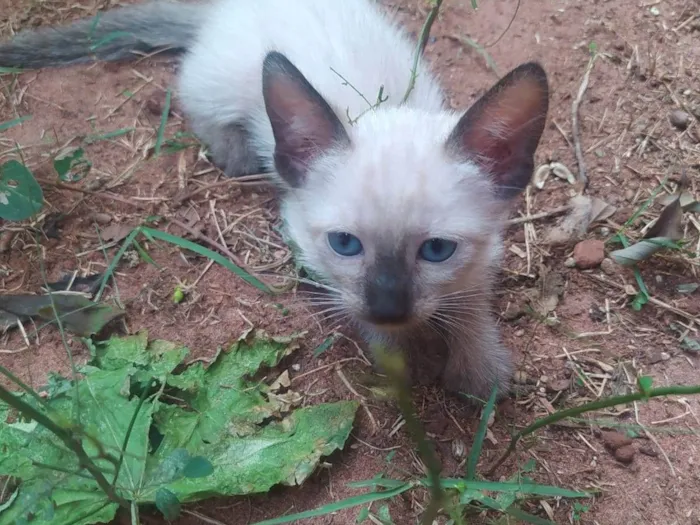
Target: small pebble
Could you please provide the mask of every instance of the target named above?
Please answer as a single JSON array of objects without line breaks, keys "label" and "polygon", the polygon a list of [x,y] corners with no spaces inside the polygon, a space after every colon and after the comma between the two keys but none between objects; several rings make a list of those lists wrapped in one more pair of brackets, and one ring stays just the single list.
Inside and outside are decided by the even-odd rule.
[{"label": "small pebble", "polygon": [[690,115],[684,111],[678,109],[673,111],[669,115],[669,120],[671,124],[675,127],[680,130],[685,130],[690,123]]},{"label": "small pebble", "polygon": [[590,239],[579,242],[575,247],[573,257],[578,268],[585,269],[590,269],[599,266],[605,257],[604,242],[596,239]]},{"label": "small pebble", "polygon": [[526,372],[521,370],[516,370],[516,371],[513,378],[514,382],[518,384],[526,384],[530,381]]},{"label": "small pebble", "polygon": [[466,446],[464,442],[460,439],[456,439],[451,443],[452,453],[453,457],[458,461],[461,461],[466,455]]},{"label": "small pebble", "polygon": [[627,189],[625,192],[625,199],[628,201],[632,201],[634,198],[636,194],[635,190],[631,189]]},{"label": "small pebble", "polygon": [[292,369],[295,371],[299,371],[301,369],[301,365],[294,363],[296,364],[292,364]]},{"label": "small pebble", "polygon": [[660,356],[662,360],[662,361],[666,361],[670,359],[670,354],[666,352],[662,352],[661,351]]},{"label": "small pebble", "polygon": [[626,445],[616,450],[614,455],[615,459],[621,463],[626,464],[630,464],[634,459],[636,452],[635,448],[630,445]]},{"label": "small pebble", "polygon": [[652,457],[657,457],[658,455],[658,451],[654,448],[650,446],[641,446],[638,451],[642,453],[643,454]]},{"label": "small pebble", "polygon": [[654,351],[649,355],[648,362],[650,364],[655,364],[660,362],[664,360],[662,354],[664,353]]},{"label": "small pebble", "polygon": [[655,278],[656,283],[658,284],[662,284],[664,280],[662,275],[656,275]]},{"label": "small pebble", "polygon": [[616,272],[617,266],[610,258],[605,258],[601,263],[601,269],[604,273],[608,275],[612,275]]},{"label": "small pebble", "polygon": [[106,213],[96,213],[91,217],[95,220],[94,221],[101,225],[105,225],[110,223],[112,219],[112,216]]},{"label": "small pebble", "polygon": [[513,334],[517,337],[522,337],[525,333],[526,332],[522,329],[519,329]]},{"label": "small pebble", "polygon": [[574,258],[573,257],[569,257],[564,263],[566,267],[571,268],[575,267],[576,266],[576,262]]},{"label": "small pebble", "polygon": [[599,229],[600,236],[607,237],[610,233],[610,228],[604,226]]}]

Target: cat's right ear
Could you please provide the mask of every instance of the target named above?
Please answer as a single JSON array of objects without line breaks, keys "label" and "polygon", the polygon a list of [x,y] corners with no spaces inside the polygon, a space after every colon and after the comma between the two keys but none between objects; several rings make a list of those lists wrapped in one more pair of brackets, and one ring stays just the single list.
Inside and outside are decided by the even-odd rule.
[{"label": "cat's right ear", "polygon": [[278,52],[270,52],[265,58],[263,65],[263,95],[266,109],[272,128],[275,140],[275,167],[282,178],[292,187],[299,187],[303,185],[308,169],[312,162],[331,148],[349,145],[350,140],[341,122],[328,104],[303,75],[284,55]]},{"label": "cat's right ear", "polygon": [[531,178],[534,167],[534,155],[544,129],[548,110],[549,94],[547,75],[538,63],[526,63],[512,70],[475,103],[460,120],[447,141],[448,150],[477,164],[491,179],[500,198],[509,200],[524,190]]}]

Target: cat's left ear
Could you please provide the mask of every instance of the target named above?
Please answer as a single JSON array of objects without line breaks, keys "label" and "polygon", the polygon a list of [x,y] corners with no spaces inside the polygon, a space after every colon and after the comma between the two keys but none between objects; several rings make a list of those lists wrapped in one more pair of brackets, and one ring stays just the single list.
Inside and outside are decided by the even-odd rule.
[{"label": "cat's left ear", "polygon": [[480,168],[490,175],[501,199],[509,199],[520,193],[531,180],[534,167],[534,154],[544,129],[548,109],[549,91],[546,73],[538,63],[526,63],[513,70],[504,77],[474,104],[459,121],[446,142],[449,151],[478,164]]}]

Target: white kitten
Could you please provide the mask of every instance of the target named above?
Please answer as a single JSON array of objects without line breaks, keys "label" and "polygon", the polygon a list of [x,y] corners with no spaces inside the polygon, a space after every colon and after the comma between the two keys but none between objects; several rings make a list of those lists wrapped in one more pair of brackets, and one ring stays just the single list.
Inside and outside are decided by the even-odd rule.
[{"label": "white kitten", "polygon": [[[25,33],[0,47],[0,66],[45,66],[128,58],[134,50],[143,51],[169,45],[173,51],[186,51],[179,74],[179,96],[195,133],[208,145],[214,160],[231,177],[268,170],[282,189],[282,213],[290,239],[298,246],[300,262],[322,281],[329,295],[316,301],[331,313],[356,323],[369,341],[404,349],[413,361],[416,380],[430,380],[440,373],[447,388],[485,398],[496,385],[505,393],[512,370],[509,354],[502,346],[490,309],[493,276],[501,251],[500,231],[511,201],[529,182],[533,167],[533,156],[543,130],[548,106],[548,79],[540,66],[531,62],[511,71],[463,115],[445,109],[439,84],[420,60],[414,89],[403,102],[412,73],[415,45],[368,0],[225,0],[206,6],[171,3],[153,3],[106,12],[97,22],[83,21],[64,28]],[[103,39],[114,31],[130,32],[129,36]],[[89,53],[89,42],[103,42]]]}]

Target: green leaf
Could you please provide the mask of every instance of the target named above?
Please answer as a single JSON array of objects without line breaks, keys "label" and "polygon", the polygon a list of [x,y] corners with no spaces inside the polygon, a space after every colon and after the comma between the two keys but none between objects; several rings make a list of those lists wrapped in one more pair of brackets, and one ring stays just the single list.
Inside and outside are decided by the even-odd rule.
[{"label": "green leaf", "polygon": [[184,478],[200,478],[205,477],[213,473],[214,469],[213,465],[205,458],[201,456],[197,456],[190,459],[183,471]]},{"label": "green leaf", "polygon": [[646,395],[648,395],[652,387],[653,382],[653,378],[649,376],[639,376],[637,382],[640,390]]},{"label": "green leaf", "polygon": [[167,520],[172,521],[178,519],[180,515],[180,503],[176,495],[167,489],[161,487],[156,493],[155,502],[156,506]]},{"label": "green leaf", "polygon": [[43,191],[32,174],[24,165],[15,160],[9,160],[0,166],[0,218],[10,221],[21,221],[31,217],[40,211],[43,205]]},{"label": "green leaf", "polygon": [[[92,361],[80,370],[76,386],[41,401],[41,407],[59,425],[79,439],[88,456],[111,481],[113,477],[120,496],[138,504],[155,504],[167,517],[175,516],[180,504],[218,495],[261,493],[278,484],[299,485],[317,468],[320,458],[342,448],[349,435],[359,404],[352,401],[306,407],[286,414],[267,398],[268,386],[255,377],[261,367],[274,366],[297,348],[298,335],[275,338],[259,332],[245,334],[226,351],[221,351],[205,370],[199,362],[183,368],[187,348],[165,341],[149,341],[146,332],[91,344]],[[33,523],[44,525],[53,511],[52,525],[111,522],[117,509],[74,456],[54,435],[34,421],[12,420],[7,406],[0,402],[0,475],[13,476],[22,481],[17,496],[0,518],[0,525],[19,523],[30,513],[38,517]],[[81,428],[75,428],[69,417],[78,397]],[[358,504],[388,497],[388,493],[364,498]],[[144,386],[157,393],[147,398],[138,393]],[[22,392],[22,398],[36,406],[40,402]],[[166,387],[174,396],[159,397]]]},{"label": "green leaf", "polygon": [[53,163],[54,169],[58,175],[59,179],[64,182],[75,182],[80,180],[86,176],[92,167],[92,163],[83,157],[85,152],[81,147],[72,152],[61,157],[56,158]]}]

